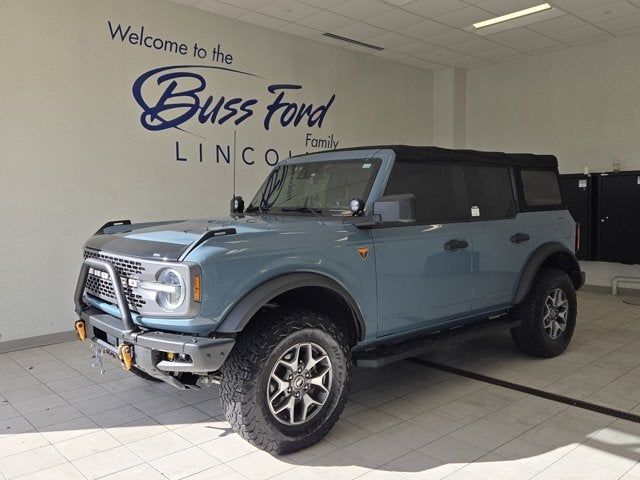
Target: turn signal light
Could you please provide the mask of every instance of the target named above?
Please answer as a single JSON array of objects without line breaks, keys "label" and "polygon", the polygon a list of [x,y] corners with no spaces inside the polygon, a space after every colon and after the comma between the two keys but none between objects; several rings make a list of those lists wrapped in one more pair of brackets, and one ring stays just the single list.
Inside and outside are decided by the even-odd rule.
[{"label": "turn signal light", "polygon": [[175,353],[171,352],[166,352],[166,356],[165,354],[166,360],[170,361],[174,361],[175,357]]},{"label": "turn signal light", "polygon": [[193,299],[194,301],[199,303],[202,301],[201,280],[201,275],[196,275],[193,279]]}]

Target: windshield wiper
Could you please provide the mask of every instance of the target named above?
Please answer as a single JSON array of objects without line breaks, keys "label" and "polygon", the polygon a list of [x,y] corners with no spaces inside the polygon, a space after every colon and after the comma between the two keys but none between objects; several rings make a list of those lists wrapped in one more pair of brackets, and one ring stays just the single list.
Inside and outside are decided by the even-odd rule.
[{"label": "windshield wiper", "polygon": [[269,211],[269,208],[265,207],[261,207],[258,205],[254,206],[250,206],[246,209],[246,213],[251,213],[258,212],[261,214],[262,214]]},{"label": "windshield wiper", "polygon": [[280,209],[283,212],[308,212],[313,214],[319,219],[321,223],[324,223],[322,219],[321,213],[323,213],[323,210],[319,208],[303,207],[284,207]]}]

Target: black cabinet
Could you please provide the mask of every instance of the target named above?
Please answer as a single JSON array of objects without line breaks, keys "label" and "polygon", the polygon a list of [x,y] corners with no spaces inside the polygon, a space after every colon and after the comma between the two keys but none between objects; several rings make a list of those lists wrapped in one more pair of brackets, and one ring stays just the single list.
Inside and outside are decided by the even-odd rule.
[{"label": "black cabinet", "polygon": [[597,176],[580,174],[564,174],[560,176],[560,184],[564,201],[573,218],[580,226],[580,246],[576,254],[578,259],[583,260],[592,260],[595,254],[594,249],[595,237],[596,205]]},{"label": "black cabinet", "polygon": [[640,263],[640,171],[633,172],[603,173],[599,175],[598,188],[597,260],[635,264]]}]

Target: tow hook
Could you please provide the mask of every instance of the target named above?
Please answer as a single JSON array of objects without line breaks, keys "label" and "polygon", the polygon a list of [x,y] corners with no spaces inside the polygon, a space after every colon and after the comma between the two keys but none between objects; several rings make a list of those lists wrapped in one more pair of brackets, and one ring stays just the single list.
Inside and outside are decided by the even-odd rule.
[{"label": "tow hook", "polygon": [[77,334],[78,334],[80,341],[84,341],[86,338],[86,333],[85,322],[82,320],[77,320],[75,323],[75,329]]},{"label": "tow hook", "polygon": [[100,371],[100,374],[104,374],[105,372],[103,364],[103,360],[102,356],[104,351],[93,341],[91,341],[91,348],[93,352],[93,359],[91,365],[92,369],[93,368],[99,367]]},{"label": "tow hook", "polygon": [[130,346],[126,344],[121,344],[118,349],[118,353],[119,357],[123,364],[124,370],[130,370],[133,362],[132,350]]}]

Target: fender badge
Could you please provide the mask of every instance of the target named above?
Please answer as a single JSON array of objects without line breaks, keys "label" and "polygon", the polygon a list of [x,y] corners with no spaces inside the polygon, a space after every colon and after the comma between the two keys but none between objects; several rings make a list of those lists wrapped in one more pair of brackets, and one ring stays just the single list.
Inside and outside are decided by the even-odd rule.
[{"label": "fender badge", "polygon": [[358,247],[357,250],[358,253],[364,261],[368,255],[369,249],[368,247]]}]

